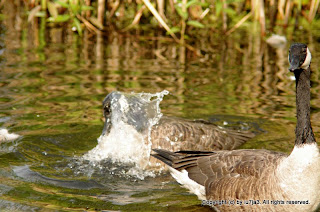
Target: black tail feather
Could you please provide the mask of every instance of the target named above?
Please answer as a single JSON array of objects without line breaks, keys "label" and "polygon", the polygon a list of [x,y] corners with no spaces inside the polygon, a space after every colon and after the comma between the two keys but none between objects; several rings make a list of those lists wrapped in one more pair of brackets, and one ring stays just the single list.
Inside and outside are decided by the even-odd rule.
[{"label": "black tail feather", "polygon": [[158,159],[171,167],[172,167],[174,156],[174,152],[172,152],[160,149],[154,149],[152,150],[158,154],[150,154],[154,157]]},{"label": "black tail feather", "polygon": [[150,154],[154,157],[160,160],[171,167],[176,168],[181,168],[184,166],[183,164],[187,163],[187,165],[190,163],[187,161],[192,161],[196,159],[201,156],[205,156],[214,154],[214,152],[210,151],[183,151],[171,152],[166,150],[160,149],[154,149],[152,150],[158,154]]}]

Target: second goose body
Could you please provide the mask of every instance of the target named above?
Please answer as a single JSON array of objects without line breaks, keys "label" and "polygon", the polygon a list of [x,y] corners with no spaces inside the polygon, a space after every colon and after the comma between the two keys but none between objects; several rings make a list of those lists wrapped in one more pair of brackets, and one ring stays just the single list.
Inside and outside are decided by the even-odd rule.
[{"label": "second goose body", "polygon": [[[155,149],[156,154],[154,156],[170,166],[170,170],[173,177],[181,184],[197,195],[200,199],[222,211],[313,211],[317,209],[320,201],[320,159],[319,150],[312,129],[310,119],[310,69],[311,55],[309,49],[305,44],[297,43],[290,46],[289,55],[290,71],[293,72],[296,78],[296,90],[297,120],[295,145],[290,155],[282,153],[265,150],[242,150],[205,152],[197,151],[190,151],[170,152],[165,150]],[[226,199],[226,203],[219,205],[216,201],[221,201]],[[275,201],[281,201],[280,204],[274,204]],[[233,204],[228,204],[228,201],[234,201]]]},{"label": "second goose body", "polygon": [[[153,148],[159,148],[172,151],[185,150],[230,150],[235,149],[246,142],[246,141],[255,136],[253,132],[235,130],[224,128],[203,120],[191,120],[175,117],[162,116],[159,120],[157,124],[153,125],[150,131],[149,137]],[[103,108],[105,121],[102,135],[108,135],[114,124],[113,122],[119,119],[125,119],[126,123],[134,127],[137,132],[143,132],[150,129],[147,126],[150,118],[148,114],[149,109],[147,104],[137,97],[133,95],[126,94],[116,91],[114,91],[107,95],[103,102]],[[121,113],[119,118],[119,110],[124,101],[127,106],[122,115]]]}]

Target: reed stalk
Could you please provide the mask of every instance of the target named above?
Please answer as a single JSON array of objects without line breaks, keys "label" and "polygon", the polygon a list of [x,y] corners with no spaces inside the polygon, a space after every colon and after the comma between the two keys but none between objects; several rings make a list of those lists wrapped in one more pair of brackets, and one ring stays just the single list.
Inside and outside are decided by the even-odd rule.
[{"label": "reed stalk", "polygon": [[226,15],[227,5],[226,0],[222,0],[222,9],[223,7],[222,12],[222,16],[223,26],[222,24],[223,28],[223,31],[226,32],[227,30],[227,13]]},{"label": "reed stalk", "polygon": [[308,21],[311,22],[312,22],[313,18],[314,19],[319,6],[320,0],[312,0],[311,3],[310,9],[308,17]]},{"label": "reed stalk", "polygon": [[169,27],[159,14],[157,11],[150,2],[149,0],[142,0],[143,2],[150,11],[158,21],[165,29],[173,38],[176,42],[180,43],[179,39],[176,36]]},{"label": "reed stalk", "polygon": [[121,31],[126,31],[130,29],[134,26],[138,24],[143,13],[143,12],[146,8],[146,7],[144,4],[137,12],[134,19],[131,24]]},{"label": "reed stalk", "polygon": [[169,0],[170,10],[171,8],[171,13],[174,13],[175,12],[174,1],[175,0]]},{"label": "reed stalk", "polygon": [[95,32],[96,33],[100,31],[93,25],[88,21],[86,19],[79,15],[77,15],[77,18],[83,22],[87,28],[88,29],[91,31]]},{"label": "reed stalk", "polygon": [[289,18],[291,11],[291,0],[287,0],[285,11],[284,22],[283,21],[284,26],[288,26]]},{"label": "reed stalk", "polygon": [[265,13],[264,4],[264,0],[260,0],[259,5],[259,19],[261,31],[261,36],[265,36],[266,28]]},{"label": "reed stalk", "polygon": [[98,22],[103,26],[104,26],[104,22],[105,6],[105,0],[98,0],[98,10],[97,14]]},{"label": "reed stalk", "polygon": [[277,14],[277,8],[275,0],[270,0],[269,5],[269,12],[268,16],[270,21],[269,30],[270,28],[271,32],[276,24]]},{"label": "reed stalk", "polygon": [[[181,32],[180,43],[184,44],[185,42],[184,38],[185,36],[186,25],[186,21],[185,19],[181,17]],[[182,0],[182,3],[181,8],[183,13],[186,13],[187,11],[186,7],[187,1],[188,0]]]},{"label": "reed stalk", "polygon": [[278,7],[279,17],[281,20],[284,19],[284,12],[285,4],[286,0],[279,0],[278,3]]},{"label": "reed stalk", "polygon": [[258,9],[259,0],[252,0],[251,3],[251,10],[253,13],[254,19],[257,20],[258,20],[259,15],[258,11],[257,7]]},{"label": "reed stalk", "polygon": [[226,35],[229,35],[242,25],[244,22],[252,16],[252,11],[250,12],[245,16],[233,27],[228,31],[227,30]]},{"label": "reed stalk", "polygon": [[112,5],[112,8],[108,16],[108,20],[112,19],[112,17],[113,17],[115,13],[118,9],[120,5],[120,0],[115,0],[117,1],[113,4],[115,5]]},{"label": "reed stalk", "polygon": [[[209,8],[210,0],[166,0],[156,0],[156,7],[148,0],[130,0],[126,1],[118,0],[109,0],[111,1],[102,0],[14,0],[16,5],[26,6],[29,11],[28,21],[31,22],[34,18],[44,17],[46,21],[58,23],[70,21],[77,27],[77,31],[81,34],[83,25],[88,29],[94,32],[104,29],[106,20],[111,23],[124,22],[120,24],[115,24],[117,27],[122,26],[130,18],[132,24],[119,31],[126,31],[139,24],[147,7],[161,27],[165,29],[176,42],[185,45],[185,37],[199,28],[214,28],[222,25],[222,29],[226,35],[230,35],[247,21],[251,18],[260,25],[261,36],[265,36],[267,26],[270,31],[278,24],[282,22],[284,27],[287,26],[295,20],[295,27],[299,25],[299,17],[303,18],[311,23],[317,17],[316,15],[319,9],[320,0],[303,1],[299,0],[254,0],[248,1],[218,0]],[[249,8],[251,11],[230,29],[229,24],[241,14]],[[141,5],[143,2],[143,6],[132,16],[133,6]],[[152,21],[148,14],[144,19],[147,24]],[[8,0],[0,0],[0,5],[4,5]],[[174,33],[181,33],[179,39]],[[118,10],[120,16],[114,16]],[[93,10],[92,4],[97,7]],[[108,11],[108,18],[105,17]],[[179,20],[175,20],[178,16]]]},{"label": "reed stalk", "polygon": [[159,14],[165,21],[165,18],[166,20],[164,11],[165,1],[164,0],[157,0],[157,6]]},{"label": "reed stalk", "polygon": [[41,0],[41,8],[42,10],[46,10],[47,8],[47,0]]},{"label": "reed stalk", "polygon": [[1,0],[0,3],[0,7],[2,7],[5,1],[6,0]]},{"label": "reed stalk", "polygon": [[207,7],[206,10],[205,9],[199,17],[200,20],[202,20],[210,11],[209,7],[208,9]]},{"label": "reed stalk", "polygon": [[[85,10],[85,15],[84,15],[87,20],[91,15],[91,11],[89,10],[88,10],[86,12]],[[91,6],[91,0],[85,0],[85,5],[87,6]]]}]

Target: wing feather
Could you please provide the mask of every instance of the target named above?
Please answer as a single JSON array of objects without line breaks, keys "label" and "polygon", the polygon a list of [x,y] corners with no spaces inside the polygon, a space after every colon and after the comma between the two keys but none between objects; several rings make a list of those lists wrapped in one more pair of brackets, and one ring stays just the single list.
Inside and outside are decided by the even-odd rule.
[{"label": "wing feather", "polygon": [[240,131],[228,129],[223,128],[211,123],[201,120],[191,121],[183,119],[166,117],[165,116],[160,119],[159,123],[152,128],[151,132],[151,136],[153,148],[159,148],[173,151],[184,150],[231,150],[237,148],[251,138],[255,136],[255,134],[251,132],[247,131]]},{"label": "wing feather", "polygon": [[165,162],[170,161],[169,165],[180,171],[184,169],[187,171],[189,178],[204,186],[210,187],[217,182],[223,180],[229,180],[233,178],[260,178],[263,172],[271,167],[275,167],[280,158],[288,156],[286,154],[265,150],[248,150],[218,151],[213,152],[189,151],[170,152],[170,151],[155,149],[156,154],[154,156]]}]

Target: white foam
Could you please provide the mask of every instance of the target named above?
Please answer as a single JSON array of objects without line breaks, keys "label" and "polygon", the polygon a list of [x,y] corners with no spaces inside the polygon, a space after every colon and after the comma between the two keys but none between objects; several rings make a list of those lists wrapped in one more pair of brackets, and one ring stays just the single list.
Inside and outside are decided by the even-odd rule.
[{"label": "white foam", "polygon": [[13,133],[9,133],[7,129],[3,128],[4,129],[0,129],[0,142],[4,142],[11,141],[15,140],[20,137],[18,134]]},{"label": "white foam", "polygon": [[84,158],[91,161],[100,161],[109,158],[114,162],[133,163],[137,164],[144,169],[149,158],[148,151],[148,138],[142,134],[137,132],[132,126],[120,121],[118,127],[112,127],[110,133],[106,136],[100,136],[98,139],[98,145],[87,153]]},{"label": "white foam", "polygon": [[[99,136],[97,146],[84,155],[83,158],[90,161],[98,162],[109,158],[112,162],[128,164],[132,164],[133,167],[126,173],[142,179],[146,176],[154,176],[154,174],[151,170],[147,171],[150,167],[150,163],[149,162],[152,144],[151,143],[150,134],[152,126],[158,123],[162,115],[159,105],[165,94],[166,96],[169,92],[165,90],[157,94],[141,93],[135,94],[133,93],[128,95],[124,94],[118,99],[112,100],[111,104],[112,110],[112,118],[111,116],[112,127],[109,134]],[[136,101],[133,103],[129,101]],[[131,98],[132,96],[137,98]]]}]

